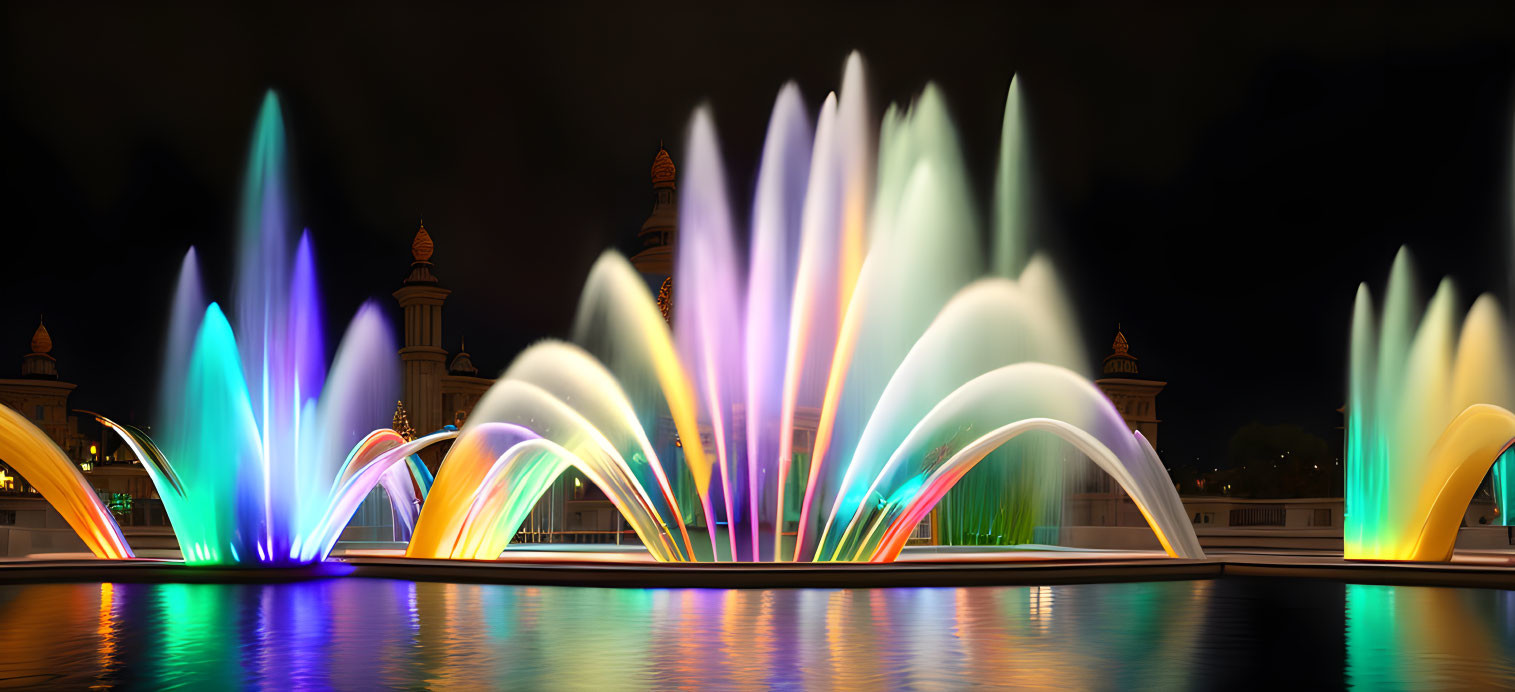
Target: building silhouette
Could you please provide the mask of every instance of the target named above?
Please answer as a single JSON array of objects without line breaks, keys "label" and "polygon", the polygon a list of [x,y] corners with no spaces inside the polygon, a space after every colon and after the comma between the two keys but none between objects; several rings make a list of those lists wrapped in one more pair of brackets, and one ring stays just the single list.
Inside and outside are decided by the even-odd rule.
[{"label": "building silhouette", "polygon": [[[411,270],[401,288],[392,293],[402,309],[403,341],[399,354],[402,363],[403,379],[401,407],[418,434],[428,434],[449,425],[461,426],[478,400],[495,380],[481,377],[466,350],[466,345],[460,338],[458,351],[450,356],[444,347],[442,320],[444,303],[451,291],[441,285],[433,270],[434,243],[423,222],[413,237]],[[434,472],[438,468],[444,450],[434,447],[422,452],[421,457]]]}]

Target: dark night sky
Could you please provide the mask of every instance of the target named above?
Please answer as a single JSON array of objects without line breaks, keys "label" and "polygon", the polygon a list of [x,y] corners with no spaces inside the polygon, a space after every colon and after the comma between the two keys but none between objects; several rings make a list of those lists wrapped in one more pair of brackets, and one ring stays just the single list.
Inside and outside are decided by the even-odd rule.
[{"label": "dark night sky", "polygon": [[647,5],[414,9],[395,5],[167,9],[40,3],[7,3],[0,49],[0,161],[4,161],[5,302],[0,314],[0,368],[18,366],[39,313],[45,313],[64,377],[81,385],[72,403],[147,423],[174,272],[186,247],[198,245],[216,295],[225,297],[238,186],[255,109],[266,87],[282,91],[293,150],[299,220],[315,233],[329,316],[344,317],[369,296],[398,311],[389,295],[405,275],[418,213],[437,241],[437,273],[452,290],[444,327],[450,349],[464,335],[481,370],[499,371],[520,348],[543,336],[565,336],[586,270],[602,248],[629,248],[651,204],[647,169],[661,139],[679,162],[689,111],[702,100],[713,105],[737,198],[747,198],[772,98],[785,79],[797,80],[812,108],[838,83],[845,54],[858,48],[868,63],[875,114],[937,80],[949,98],[982,201],[992,180],[1004,94],[1012,73],[1023,77],[1052,221],[1040,239],[1072,283],[1091,358],[1104,355],[1116,322],[1122,323],[1145,372],[1170,381],[1160,400],[1162,451],[1172,464],[1218,461],[1233,430],[1249,421],[1298,423],[1326,435],[1339,420],[1349,307],[1357,281],[1381,285],[1398,245],[1411,244],[1427,278],[1452,273],[1467,291],[1508,291],[1511,114],[1515,101],[1515,3],[1460,4],[1456,12],[1336,6],[1315,10],[1157,8],[1027,10],[997,3],[827,7],[766,3],[753,12],[665,2]]}]

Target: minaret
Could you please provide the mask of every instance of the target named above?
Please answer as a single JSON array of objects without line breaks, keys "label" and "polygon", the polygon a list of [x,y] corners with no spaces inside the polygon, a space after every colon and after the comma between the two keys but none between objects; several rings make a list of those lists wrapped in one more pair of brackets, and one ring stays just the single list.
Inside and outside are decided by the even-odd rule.
[{"label": "minaret", "polygon": [[[441,328],[442,306],[450,290],[441,287],[432,272],[433,243],[423,223],[417,232],[412,243],[413,260],[410,273],[402,287],[393,294],[403,310],[403,347],[398,351],[403,364],[403,402],[418,435],[429,434],[451,421],[444,419],[441,379],[446,373],[447,352],[442,347]],[[439,461],[435,450],[421,455],[434,468]]]}]

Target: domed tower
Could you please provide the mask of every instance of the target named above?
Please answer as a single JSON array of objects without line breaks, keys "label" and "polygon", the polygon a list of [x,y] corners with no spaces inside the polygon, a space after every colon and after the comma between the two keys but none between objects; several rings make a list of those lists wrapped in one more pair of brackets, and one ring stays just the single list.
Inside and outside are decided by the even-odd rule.
[{"label": "domed tower", "polygon": [[1131,355],[1128,341],[1119,326],[1112,344],[1112,352],[1104,358],[1101,377],[1094,382],[1111,400],[1124,418],[1128,428],[1138,431],[1155,447],[1157,443],[1157,428],[1159,421],[1156,415],[1155,399],[1167,383],[1142,375],[1139,370],[1137,357]]},{"label": "domed tower", "polygon": [[[413,259],[410,272],[401,288],[393,293],[403,312],[403,345],[399,352],[403,367],[403,402],[419,435],[429,434],[448,423],[443,407],[442,379],[446,372],[447,352],[442,347],[441,327],[442,307],[451,290],[442,287],[432,271],[433,241],[423,222],[414,236],[411,246]],[[433,469],[440,461],[435,450],[427,450],[421,456]]]},{"label": "domed tower", "polygon": [[634,267],[649,279],[655,289],[661,282],[672,274],[674,248],[677,236],[677,222],[676,169],[667,150],[660,145],[651,168],[651,179],[654,196],[654,204],[651,214],[644,222],[639,232],[640,250],[629,259]]},{"label": "domed tower", "polygon": [[41,429],[77,463],[94,459],[85,452],[88,446],[84,436],[78,432],[77,419],[69,414],[68,398],[77,385],[61,380],[56,360],[51,354],[54,345],[48,330],[40,321],[29,341],[29,352],[22,357],[20,377],[0,379],[0,402],[25,416]]}]

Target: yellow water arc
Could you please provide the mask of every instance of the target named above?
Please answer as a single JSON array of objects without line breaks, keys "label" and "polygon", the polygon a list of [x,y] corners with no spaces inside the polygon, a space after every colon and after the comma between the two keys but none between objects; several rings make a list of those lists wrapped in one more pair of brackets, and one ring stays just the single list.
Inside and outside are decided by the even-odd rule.
[{"label": "yellow water arc", "polygon": [[[693,382],[677,353],[669,328],[647,288],[630,263],[616,252],[607,250],[593,266],[579,308],[580,316],[592,313],[596,307],[595,297],[614,292],[623,293],[623,301],[615,304],[621,318],[628,320],[637,327],[630,332],[634,338],[639,338],[647,356],[647,362],[658,381],[681,441],[685,461],[693,476],[698,494],[703,498],[708,498],[713,466],[703,449],[699,434],[697,397]],[[577,323],[574,329],[576,334],[584,330]]]},{"label": "yellow water arc", "polygon": [[[437,559],[495,559],[515,533],[524,514],[514,515],[505,521],[508,510],[534,507],[534,503],[519,500],[540,498],[560,472],[572,465],[604,492],[656,560],[663,562],[685,561],[673,543],[676,534],[652,505],[624,465],[590,455],[582,456],[514,425],[494,423],[500,429],[516,428],[523,434],[503,451],[492,447],[482,426],[461,434],[444,460],[421,511],[405,553],[407,557]],[[503,534],[498,531],[502,523],[511,524]]]},{"label": "yellow water arc", "polygon": [[19,413],[5,406],[0,406],[0,458],[25,478],[64,519],[98,559],[125,559],[134,556],[115,521],[80,471],[45,433]]},{"label": "yellow water arc", "polygon": [[[1515,413],[1501,407],[1487,404],[1474,404],[1463,411],[1447,426],[1427,453],[1425,478],[1410,516],[1423,518],[1419,531],[1406,537],[1401,544],[1394,547],[1395,554],[1382,558],[1413,561],[1442,562],[1451,560],[1457,535],[1467,508],[1483,479],[1500,456],[1515,440]],[[1374,556],[1346,555],[1349,560]]]},{"label": "yellow water arc", "polygon": [[489,466],[481,460],[492,460],[497,457],[478,427],[462,433],[456,440],[438,471],[406,548],[406,557],[446,558],[452,555],[459,537],[465,530],[464,522],[475,493],[489,470]]}]

